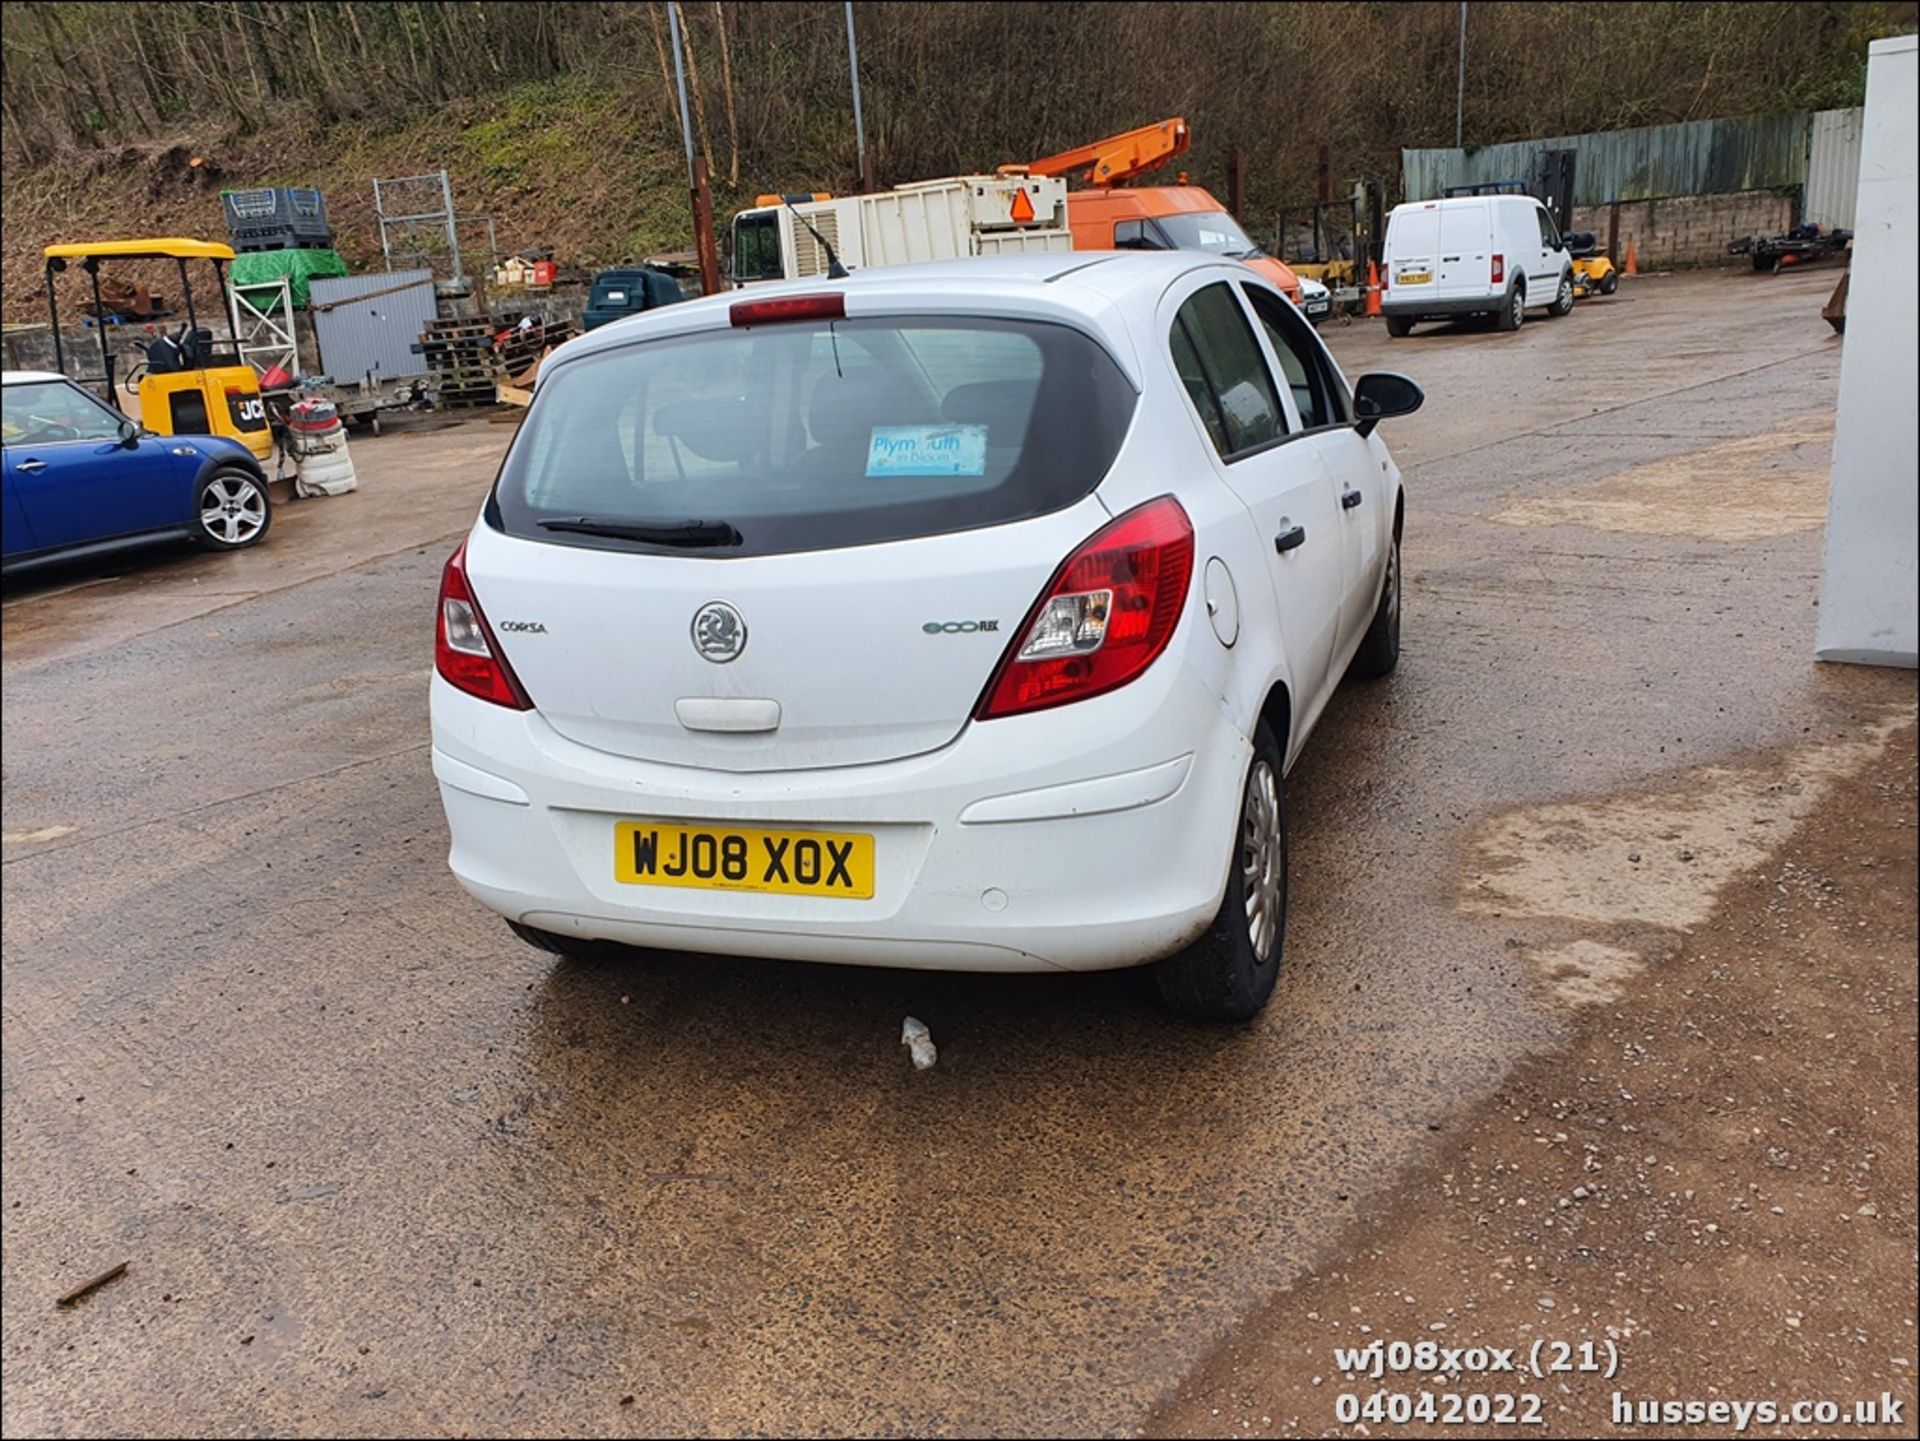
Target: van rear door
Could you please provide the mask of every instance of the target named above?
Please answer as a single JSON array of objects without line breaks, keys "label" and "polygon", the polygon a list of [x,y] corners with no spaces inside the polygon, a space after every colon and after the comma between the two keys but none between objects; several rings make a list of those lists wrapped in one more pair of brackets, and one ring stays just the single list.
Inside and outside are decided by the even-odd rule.
[{"label": "van rear door", "polygon": [[[1454,299],[1492,296],[1498,288],[1491,282],[1492,230],[1491,210],[1485,200],[1447,203],[1440,208],[1439,251],[1435,280],[1436,293]],[[1514,264],[1518,257],[1507,257],[1507,264]]]},{"label": "van rear door", "polygon": [[1389,291],[1399,293],[1395,298],[1408,300],[1433,295],[1439,254],[1440,219],[1437,202],[1402,206],[1395,209],[1390,218],[1385,249]]}]

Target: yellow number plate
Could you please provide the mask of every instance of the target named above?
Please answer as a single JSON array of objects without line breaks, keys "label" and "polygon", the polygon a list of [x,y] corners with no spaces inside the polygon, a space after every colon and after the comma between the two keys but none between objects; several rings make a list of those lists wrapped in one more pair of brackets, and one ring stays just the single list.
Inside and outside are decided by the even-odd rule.
[{"label": "yellow number plate", "polygon": [[631,884],[862,899],[871,898],[874,891],[874,838],[867,834],[695,825],[647,821],[622,821],[615,824],[614,871],[616,882]]},{"label": "yellow number plate", "polygon": [[1402,273],[1395,278],[1395,284],[1404,285],[1413,285],[1430,283],[1432,279],[1431,271],[1409,271]]}]

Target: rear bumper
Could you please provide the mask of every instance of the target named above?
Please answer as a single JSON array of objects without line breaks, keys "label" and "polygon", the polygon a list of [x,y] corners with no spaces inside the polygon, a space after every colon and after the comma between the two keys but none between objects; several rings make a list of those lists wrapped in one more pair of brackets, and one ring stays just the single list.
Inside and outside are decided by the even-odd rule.
[{"label": "rear bumper", "polygon": [[1500,310],[1505,301],[1505,295],[1475,295],[1463,297],[1430,297],[1406,298],[1404,290],[1389,289],[1382,299],[1382,314],[1390,318],[1411,319],[1494,313]]},{"label": "rear bumper", "polygon": [[[1040,714],[969,725],[954,742],[931,754],[871,765],[768,773],[722,772],[636,761],[584,747],[559,735],[536,713],[509,712],[432,681],[433,761],[452,837],[450,865],[464,889],[502,916],[548,931],[664,949],[856,964],[980,971],[1097,970],[1148,963],[1183,948],[1210,925],[1223,894],[1249,745],[1197,683],[1174,677],[1142,725],[1140,697],[1121,692]],[[615,822],[635,818],[863,831],[875,836],[875,895],[861,900],[629,885],[613,878]]]}]

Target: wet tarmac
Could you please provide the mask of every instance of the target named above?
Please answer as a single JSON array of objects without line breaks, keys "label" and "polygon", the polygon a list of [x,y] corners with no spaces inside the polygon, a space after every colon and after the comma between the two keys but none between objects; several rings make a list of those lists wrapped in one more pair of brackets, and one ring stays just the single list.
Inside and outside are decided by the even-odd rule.
[{"label": "wet tarmac", "polygon": [[[1820,530],[1764,522],[1784,493],[1823,506],[1827,450],[1840,347],[1818,314],[1832,277],[1728,274],[1629,281],[1618,295],[1510,336],[1446,326],[1391,343],[1376,322],[1328,332],[1347,373],[1393,367],[1427,387],[1427,409],[1386,429],[1408,476],[1405,653],[1392,680],[1341,692],[1288,783],[1294,859],[1286,968],[1269,1011],[1246,1030],[1195,1029],[1162,1014],[1143,975],[993,979],[663,955],[585,967],[530,951],[452,884],[427,752],[425,698],[438,567],[481,500],[509,428],[479,424],[357,443],[360,494],[290,506],[258,551],[61,574],[9,587],[4,616],[4,1356],[6,1433],[1130,1432],[1248,1312],[1334,1246],[1446,1123],[1564,1036],[1568,1016],[1525,959],[1537,927],[1475,893],[1476,835],[1508,811],[1662,789],[1676,773],[1734,762],[1748,770],[1911,705],[1912,676],[1814,665]],[[1685,456],[1765,433],[1777,443],[1719,454],[1721,484],[1695,491]],[[904,1014],[929,1023],[941,1059],[917,1075],[898,1044]],[[128,1272],[69,1310],[54,1298],[122,1260]]]}]

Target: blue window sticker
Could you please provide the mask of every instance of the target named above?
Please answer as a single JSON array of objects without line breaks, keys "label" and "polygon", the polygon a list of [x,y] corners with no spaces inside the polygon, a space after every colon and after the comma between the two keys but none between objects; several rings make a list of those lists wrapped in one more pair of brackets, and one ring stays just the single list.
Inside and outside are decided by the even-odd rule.
[{"label": "blue window sticker", "polygon": [[867,477],[914,476],[984,476],[988,427],[977,423],[930,426],[873,426],[866,469]]}]

